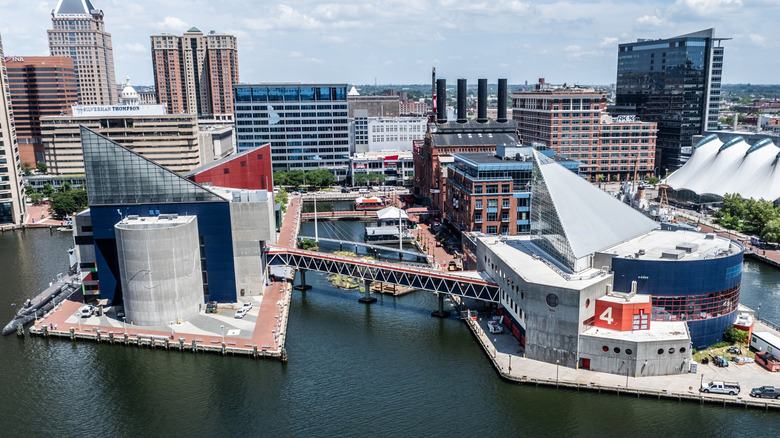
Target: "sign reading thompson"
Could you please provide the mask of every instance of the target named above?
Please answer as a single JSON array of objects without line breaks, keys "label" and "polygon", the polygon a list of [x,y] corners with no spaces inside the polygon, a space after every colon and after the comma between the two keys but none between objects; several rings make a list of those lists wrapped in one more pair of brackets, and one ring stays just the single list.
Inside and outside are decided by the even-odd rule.
[{"label": "sign reading thompson", "polygon": [[74,116],[134,116],[157,115],[166,115],[166,105],[113,105],[109,106],[97,105],[84,106],[75,104],[72,108]]}]

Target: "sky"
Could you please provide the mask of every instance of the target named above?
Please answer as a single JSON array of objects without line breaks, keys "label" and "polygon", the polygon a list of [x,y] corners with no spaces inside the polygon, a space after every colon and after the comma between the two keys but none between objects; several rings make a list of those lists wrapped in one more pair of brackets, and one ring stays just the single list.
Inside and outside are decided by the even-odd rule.
[{"label": "sky", "polygon": [[[420,0],[351,0],[335,1],[285,0],[92,0],[96,8],[103,10],[106,29],[112,36],[116,76],[121,83],[128,74],[135,85],[153,85],[149,35],[163,33],[181,34],[193,25],[205,33],[211,30],[235,35],[238,39],[240,83],[279,81],[338,82],[353,84],[430,84],[431,67],[436,66],[438,77],[454,82],[459,77],[473,82],[482,77],[495,84],[497,78],[508,78],[510,84],[535,83],[540,77],[553,84],[614,84],[618,44],[643,39],[669,38],[713,27],[725,46],[722,83],[780,84],[780,25],[780,0],[636,0],[616,1]],[[0,34],[6,56],[48,56],[47,29],[51,28],[51,11],[58,1],[0,0]]]}]

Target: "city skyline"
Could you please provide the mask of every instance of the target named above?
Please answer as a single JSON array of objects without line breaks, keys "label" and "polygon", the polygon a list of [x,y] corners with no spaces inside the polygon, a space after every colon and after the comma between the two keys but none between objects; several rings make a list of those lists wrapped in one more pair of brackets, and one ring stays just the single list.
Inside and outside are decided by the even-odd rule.
[{"label": "city skyline", "polygon": [[[645,39],[667,38],[713,27],[717,38],[727,38],[722,83],[777,83],[774,73],[780,66],[780,60],[766,55],[779,45],[778,31],[770,20],[780,12],[780,4],[767,0],[657,0],[628,4],[604,2],[525,2],[510,0],[489,2],[449,0],[427,1],[398,0],[376,3],[350,1],[322,4],[318,2],[290,0],[284,3],[260,4],[244,0],[219,3],[197,0],[183,3],[167,0],[155,2],[140,0],[129,4],[116,0],[94,0],[93,5],[105,12],[106,31],[112,34],[117,77],[130,76],[133,84],[154,84],[149,35],[163,33],[180,34],[192,27],[237,36],[240,74],[243,83],[285,81],[402,84],[428,83],[431,66],[450,81],[463,76],[474,82],[480,77],[507,77],[510,83],[534,82],[542,76],[552,83],[606,84],[615,83],[618,44]],[[0,0],[0,10],[17,12],[0,14],[0,31],[4,37],[7,56],[48,56],[46,35],[57,0],[26,2]]]}]

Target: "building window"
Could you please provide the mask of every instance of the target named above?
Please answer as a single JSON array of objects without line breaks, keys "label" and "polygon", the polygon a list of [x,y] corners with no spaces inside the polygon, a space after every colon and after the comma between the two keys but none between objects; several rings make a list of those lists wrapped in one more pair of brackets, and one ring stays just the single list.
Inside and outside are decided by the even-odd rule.
[{"label": "building window", "polygon": [[546,301],[547,305],[551,308],[557,307],[559,303],[559,297],[555,294],[550,293],[546,297]]},{"label": "building window", "polygon": [[509,199],[503,199],[502,202],[502,208],[506,209],[510,208],[510,203]]},{"label": "building window", "polygon": [[482,209],[483,207],[482,199],[479,199],[475,200],[475,209]]}]

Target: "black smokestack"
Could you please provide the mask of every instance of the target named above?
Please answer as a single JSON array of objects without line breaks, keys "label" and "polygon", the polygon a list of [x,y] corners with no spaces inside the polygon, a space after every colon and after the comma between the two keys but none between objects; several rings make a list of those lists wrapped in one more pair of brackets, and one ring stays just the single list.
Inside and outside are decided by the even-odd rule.
[{"label": "black smokestack", "polygon": [[488,121],[487,116],[487,79],[478,79],[478,109],[477,122],[481,123],[485,123]]},{"label": "black smokestack", "polygon": [[466,105],[467,81],[466,79],[458,79],[457,110],[457,123],[466,123],[467,121]]},{"label": "black smokestack", "polygon": [[507,79],[498,79],[498,108],[497,121],[502,123],[507,122]]},{"label": "black smokestack", "polygon": [[446,79],[436,79],[437,89],[437,123],[447,123],[446,108]]}]

